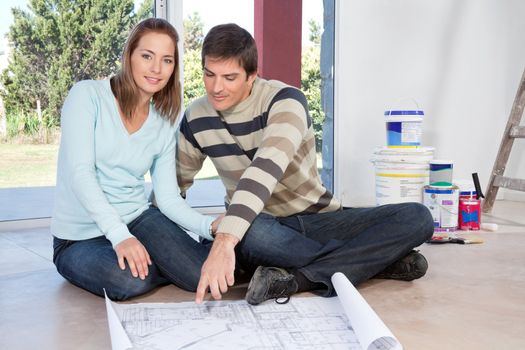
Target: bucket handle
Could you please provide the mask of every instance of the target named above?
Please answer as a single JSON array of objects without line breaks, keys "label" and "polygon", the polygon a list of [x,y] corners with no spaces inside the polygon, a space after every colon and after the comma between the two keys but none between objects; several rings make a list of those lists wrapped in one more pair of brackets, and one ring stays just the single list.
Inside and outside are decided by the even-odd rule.
[{"label": "bucket handle", "polygon": [[[416,107],[415,111],[416,110],[420,110],[420,108],[419,104],[416,99],[406,96],[408,97],[402,97],[395,100],[390,106],[398,104],[403,101],[409,101],[413,103]],[[386,110],[389,111],[389,112],[393,110],[393,108],[390,108]],[[401,108],[397,109],[400,110],[401,110]]]}]

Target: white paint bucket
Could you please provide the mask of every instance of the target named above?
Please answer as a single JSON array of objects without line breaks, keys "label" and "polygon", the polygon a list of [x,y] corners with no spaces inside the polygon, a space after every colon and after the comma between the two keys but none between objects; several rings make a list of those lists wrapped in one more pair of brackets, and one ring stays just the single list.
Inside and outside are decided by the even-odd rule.
[{"label": "white paint bucket", "polygon": [[413,149],[403,148],[399,149],[384,147],[375,150],[373,158],[371,160],[375,165],[376,204],[380,205],[396,203],[413,202],[417,202],[422,203],[422,191],[424,186],[428,185],[429,177],[429,162],[433,156],[434,148],[430,147],[413,148]]}]

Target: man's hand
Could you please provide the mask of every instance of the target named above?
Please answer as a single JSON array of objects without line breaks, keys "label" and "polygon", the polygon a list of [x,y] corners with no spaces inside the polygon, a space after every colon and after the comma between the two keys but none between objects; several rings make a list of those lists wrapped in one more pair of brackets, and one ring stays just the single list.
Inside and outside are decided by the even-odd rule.
[{"label": "man's hand", "polygon": [[208,257],[204,263],[201,270],[201,275],[197,289],[195,302],[199,304],[203,302],[204,297],[209,286],[212,297],[217,300],[221,299],[221,294],[227,293],[228,286],[232,286],[234,282],[235,256],[235,246],[239,241],[238,237],[223,233],[218,233],[214,241]]},{"label": "man's hand", "polygon": [[124,259],[126,260],[130,268],[133,277],[140,277],[143,281],[148,274],[148,265],[152,264],[150,257],[145,247],[134,237],[125,240],[116,245],[115,249],[118,259],[119,267],[123,270],[125,270],[125,264]]},{"label": "man's hand", "polygon": [[225,214],[222,214],[218,216],[217,217],[212,223],[212,233],[215,234],[217,233],[218,227],[223,218],[224,218]]}]

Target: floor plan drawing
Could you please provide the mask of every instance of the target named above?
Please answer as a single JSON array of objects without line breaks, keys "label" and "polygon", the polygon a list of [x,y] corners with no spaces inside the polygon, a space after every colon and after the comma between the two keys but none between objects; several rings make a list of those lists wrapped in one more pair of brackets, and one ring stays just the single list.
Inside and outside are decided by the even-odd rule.
[{"label": "floor plan drawing", "polygon": [[161,349],[162,344],[168,343],[174,349],[217,349],[222,347],[233,349],[362,349],[337,299],[316,298],[295,298],[287,304],[268,303],[254,307],[244,301],[210,302],[204,305],[197,305],[191,302],[172,304],[143,304],[139,307],[132,305],[121,305],[121,322],[132,343],[136,346],[146,349]]},{"label": "floor plan drawing", "polygon": [[[403,349],[387,329],[384,333],[378,336],[376,331],[369,340],[365,335],[364,341],[356,333],[339,297],[330,298],[316,297],[295,297],[285,304],[278,304],[271,300],[256,306],[249,305],[246,301],[209,301],[199,306],[195,302],[119,304],[108,301],[108,318],[110,318],[109,307],[113,311],[126,339],[123,346],[116,346],[112,327],[110,323],[113,348],[128,348],[131,343],[134,349],[154,350],[167,349],[244,349],[271,350],[292,349],[296,350],[371,349]],[[361,333],[365,333],[374,327],[367,327]],[[357,312],[360,307],[354,307]]]}]

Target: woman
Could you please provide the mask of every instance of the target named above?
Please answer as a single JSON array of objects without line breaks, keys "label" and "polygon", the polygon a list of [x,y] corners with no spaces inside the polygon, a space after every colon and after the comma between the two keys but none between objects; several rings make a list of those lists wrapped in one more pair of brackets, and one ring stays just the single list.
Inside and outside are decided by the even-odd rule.
[{"label": "woman", "polygon": [[[181,197],[176,183],[175,162],[175,121],[180,112],[181,98],[176,30],[166,20],[151,18],[139,23],[130,33],[123,52],[121,71],[109,81],[82,81],[74,85],[64,103],[61,119],[62,134],[58,164],[55,208],[50,229],[54,237],[54,262],[59,273],[70,282],[102,297],[105,290],[111,299],[122,300],[145,293],[162,284],[171,283],[188,290],[195,290],[199,279],[200,269],[209,249],[190,237],[182,228],[189,230],[210,241],[219,221],[195,212]],[[151,206],[146,197],[144,186],[144,174],[150,171],[158,208]]]}]

